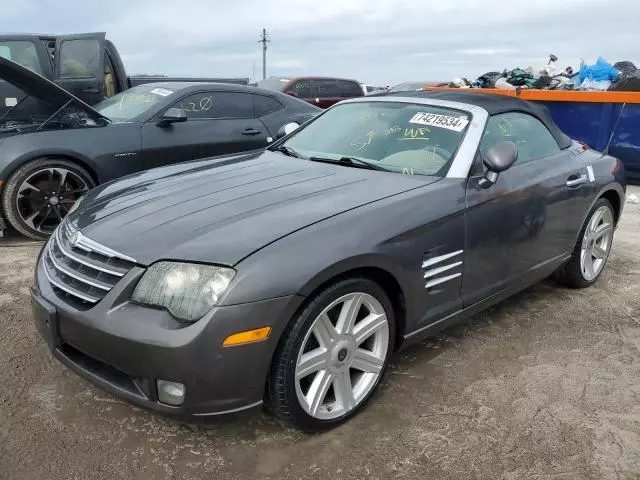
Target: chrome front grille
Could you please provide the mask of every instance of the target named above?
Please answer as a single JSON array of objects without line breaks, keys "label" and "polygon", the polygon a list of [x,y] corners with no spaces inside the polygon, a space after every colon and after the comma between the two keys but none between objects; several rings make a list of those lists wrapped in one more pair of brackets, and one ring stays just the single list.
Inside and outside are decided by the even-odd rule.
[{"label": "chrome front grille", "polygon": [[79,308],[89,308],[99,302],[135,264],[135,260],[112,250],[86,237],[69,226],[67,222],[63,222],[50,239],[43,255],[44,272],[49,282],[59,295],[70,303]]}]

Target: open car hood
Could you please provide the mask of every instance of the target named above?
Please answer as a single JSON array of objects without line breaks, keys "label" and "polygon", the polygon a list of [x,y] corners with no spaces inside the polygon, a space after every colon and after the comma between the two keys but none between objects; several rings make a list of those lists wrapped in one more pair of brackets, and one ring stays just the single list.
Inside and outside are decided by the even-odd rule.
[{"label": "open car hood", "polygon": [[[59,109],[69,102],[73,102],[75,106],[85,110],[88,115],[95,119],[103,119],[108,121],[109,119],[78,98],[46,78],[10,60],[0,57],[0,79],[8,82],[28,95],[45,104],[49,107],[55,110]],[[4,115],[11,115],[11,110]]]}]

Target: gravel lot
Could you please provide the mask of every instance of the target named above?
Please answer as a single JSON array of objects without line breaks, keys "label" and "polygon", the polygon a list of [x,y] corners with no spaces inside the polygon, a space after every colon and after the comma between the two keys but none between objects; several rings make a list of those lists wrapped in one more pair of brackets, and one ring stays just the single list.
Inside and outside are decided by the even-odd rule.
[{"label": "gravel lot", "polygon": [[[636,275],[640,273],[640,204],[627,204],[606,271],[594,287],[581,291],[564,290],[547,281],[456,328],[396,355],[378,396],[363,413],[344,426],[326,434],[310,437],[281,427],[266,415],[249,416],[230,423],[201,427],[179,424],[136,409],[97,389],[61,366],[38,338],[30,316],[28,292],[35,257],[40,246],[9,237],[0,241],[0,479],[205,479],[309,478],[562,479],[640,479],[640,287]],[[629,193],[640,194],[640,187],[630,187]]]}]

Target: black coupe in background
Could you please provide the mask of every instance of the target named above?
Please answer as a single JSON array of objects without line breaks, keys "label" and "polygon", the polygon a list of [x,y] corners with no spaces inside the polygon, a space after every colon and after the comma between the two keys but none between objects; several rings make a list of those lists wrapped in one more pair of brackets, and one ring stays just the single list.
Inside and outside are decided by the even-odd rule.
[{"label": "black coupe in background", "polygon": [[175,82],[146,84],[126,90],[91,107],[45,78],[11,61],[0,58],[0,81],[9,82],[27,94],[23,99],[1,98],[1,103],[13,106],[0,120],[0,210],[9,224],[19,232],[31,238],[47,238],[79,197],[95,185],[138,171],[195,159],[264,148],[292,126],[299,126],[322,110],[285,94],[241,85]]},{"label": "black coupe in background", "polygon": [[[130,176],[96,188],[79,201],[43,249],[38,262],[33,297],[35,323],[58,359],[88,380],[140,406],[187,419],[214,418],[266,405],[285,423],[313,432],[345,422],[363,407],[378,385],[394,350],[474,314],[552,274],[562,283],[579,289],[593,284],[604,270],[625,199],[625,173],[620,160],[575,143],[558,129],[544,108],[515,98],[473,93],[403,93],[365,98],[338,103],[263,151],[179,164]],[[388,390],[388,397],[402,403],[402,393]]]}]

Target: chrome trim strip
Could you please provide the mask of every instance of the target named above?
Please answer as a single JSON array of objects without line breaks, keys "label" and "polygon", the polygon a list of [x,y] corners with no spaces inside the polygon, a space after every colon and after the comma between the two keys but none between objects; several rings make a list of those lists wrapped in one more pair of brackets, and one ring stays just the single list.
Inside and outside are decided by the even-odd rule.
[{"label": "chrome trim strip", "polygon": [[422,268],[426,268],[432,265],[439,263],[443,261],[461,254],[465,251],[463,250],[458,250],[458,251],[443,255],[435,257],[429,259],[424,261],[422,265]]},{"label": "chrome trim strip", "polygon": [[75,290],[60,283],[53,279],[48,271],[48,267],[47,266],[45,261],[43,270],[49,282],[54,286],[62,290],[71,295],[81,299],[90,303],[97,303],[100,299],[89,296]]},{"label": "chrome trim strip", "polygon": [[87,237],[80,232],[78,232],[77,246],[103,255],[110,258],[116,258],[133,263],[137,263],[136,259],[131,258],[96,242],[93,240]]},{"label": "chrome trim strip", "polygon": [[79,275],[79,274],[69,270],[65,267],[59,264],[56,260],[50,248],[48,247],[46,252],[54,267],[57,270],[68,276],[88,285],[109,292],[114,286],[109,286],[104,284],[98,283],[85,277]]},{"label": "chrome trim strip", "polygon": [[456,154],[446,175],[447,178],[457,178],[466,179],[468,176],[484,131],[489,115],[486,110],[476,105],[461,102],[441,100],[428,98],[394,96],[390,97],[369,97],[365,96],[341,101],[331,108],[345,103],[379,102],[409,103],[420,105],[429,105],[455,109],[464,111],[471,114],[472,118],[463,140],[458,149]]},{"label": "chrome trim strip", "polygon": [[120,272],[112,270],[102,267],[81,259],[75,256],[66,250],[60,238],[59,234],[59,230],[57,230],[56,237],[56,242],[61,252],[66,256],[77,262],[82,264],[95,270],[110,274],[115,276],[122,277],[127,273],[125,272]]},{"label": "chrome trim strip", "polygon": [[229,410],[219,412],[205,413],[196,413],[192,415],[197,417],[204,416],[217,416],[235,413],[240,412],[254,408],[259,406],[263,404],[263,400],[261,400],[254,403],[241,407]]},{"label": "chrome trim strip", "polygon": [[463,274],[459,273],[458,273],[445,277],[437,278],[430,281],[426,283],[425,288],[430,288],[446,282],[452,280],[461,276]]},{"label": "chrome trim strip", "polygon": [[448,178],[467,179],[478,150],[479,145],[482,139],[489,116],[488,112],[484,109],[480,107],[475,107],[471,112],[473,116],[471,122],[467,128],[466,134],[451,164],[446,176]]},{"label": "chrome trim strip", "polygon": [[457,267],[463,264],[463,263],[464,262],[460,261],[455,263],[446,265],[429,270],[425,271],[424,278],[429,278],[437,275],[441,273]]}]

